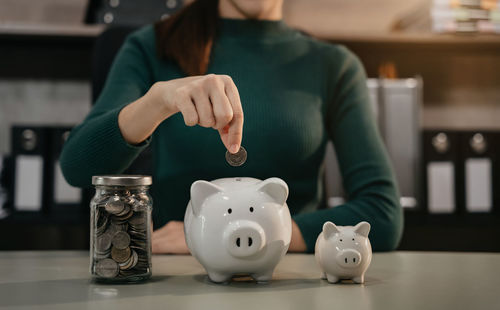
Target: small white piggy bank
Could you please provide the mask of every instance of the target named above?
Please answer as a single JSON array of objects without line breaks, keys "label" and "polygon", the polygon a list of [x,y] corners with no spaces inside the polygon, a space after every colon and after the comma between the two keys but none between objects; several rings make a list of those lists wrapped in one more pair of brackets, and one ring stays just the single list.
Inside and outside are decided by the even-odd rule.
[{"label": "small white piggy bank", "polygon": [[191,187],[191,198],[185,214],[184,225],[187,246],[194,257],[203,265],[212,281],[217,283],[229,281],[233,275],[245,274],[250,276],[259,282],[269,281],[277,264],[287,251],[291,240],[291,217],[286,201],[288,194],[288,186],[284,181],[278,178],[270,178],[263,181],[252,178],[226,178],[212,181],[195,181]]},{"label": "small white piggy bank", "polygon": [[372,249],[368,236],[370,229],[370,224],[366,222],[361,222],[354,226],[337,226],[331,222],[324,223],[322,233],[318,236],[315,247],[315,257],[322,271],[322,278],[327,280],[331,283],[335,283],[343,279],[351,279],[356,283],[364,283],[364,275],[371,262],[372,256]]}]

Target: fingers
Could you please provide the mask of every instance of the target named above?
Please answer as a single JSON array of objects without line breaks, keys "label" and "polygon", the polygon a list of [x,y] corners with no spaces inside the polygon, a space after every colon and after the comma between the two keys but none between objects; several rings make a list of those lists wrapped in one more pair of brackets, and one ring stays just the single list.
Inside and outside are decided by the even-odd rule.
[{"label": "fingers", "polygon": [[236,153],[239,149],[241,145],[243,130],[243,124],[244,120],[243,111],[238,90],[232,79],[228,76],[224,77],[225,85],[225,93],[229,99],[233,114],[229,126],[227,134],[224,139],[226,140],[225,144],[230,147],[227,149],[232,153]]},{"label": "fingers", "polygon": [[175,104],[183,116],[184,121],[187,126],[194,126],[199,123],[198,113],[196,108],[191,98],[190,94],[190,90],[185,87],[180,87],[182,88],[177,89],[176,103]]},{"label": "fingers", "polygon": [[213,112],[215,117],[216,123],[214,127],[216,129],[221,129],[231,122],[233,115],[233,110],[229,100],[225,92],[225,87],[224,82],[219,79],[213,81],[213,83],[209,83],[209,94],[212,104]]},{"label": "fingers", "polygon": [[204,76],[191,79],[186,79],[186,83],[176,89],[175,102],[176,107],[182,113],[186,126],[193,126],[197,124],[203,127],[211,127],[218,130],[222,141],[227,149],[232,153],[236,153],[239,149],[241,145],[243,128],[243,111],[238,90],[231,77],[224,75],[218,75],[211,74]]},{"label": "fingers", "polygon": [[196,109],[198,113],[198,123],[200,126],[208,128],[216,126],[216,121],[213,110],[212,104],[209,99],[209,98],[205,93],[200,90],[197,90],[193,92],[192,96]]}]

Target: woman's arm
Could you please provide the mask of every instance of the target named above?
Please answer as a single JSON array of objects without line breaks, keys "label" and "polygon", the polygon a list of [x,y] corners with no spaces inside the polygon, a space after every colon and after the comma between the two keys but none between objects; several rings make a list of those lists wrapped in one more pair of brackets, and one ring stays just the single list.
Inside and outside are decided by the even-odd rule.
[{"label": "woman's arm", "polygon": [[390,163],[377,129],[376,123],[371,110],[364,70],[359,60],[346,49],[341,49],[344,66],[339,74],[332,78],[331,85],[335,85],[327,113],[327,123],[329,135],[334,144],[347,197],[347,201],[344,205],[307,214],[293,216],[307,245],[307,251],[313,252],[316,239],[324,222],[331,221],[338,225],[354,225],[361,221],[368,221],[371,225],[370,239],[374,250],[382,251],[395,249],[400,239],[402,231],[402,212],[399,202],[399,195]]},{"label": "woman's arm", "polygon": [[122,173],[149,143],[149,138],[161,122],[178,112],[182,113],[186,125],[191,126],[199,125],[205,127],[211,127],[218,130],[222,141],[228,150],[233,153],[238,151],[241,143],[243,123],[243,114],[237,88],[230,77],[221,75],[209,75],[183,78],[153,83],[152,70],[149,60],[154,58],[154,42],[152,38],[146,43],[141,41],[134,34],[127,39],[117,56],[109,74],[104,88],[94,107],[82,124],[73,129],[61,155],[61,167],[67,181],[72,185],[82,187],[89,186],[93,175]]},{"label": "woman's arm", "polygon": [[104,87],[98,99],[92,109],[83,122],[74,128],[64,146],[61,156],[61,167],[66,180],[72,185],[82,187],[90,187],[92,175],[119,173],[126,169],[139,154],[148,145],[149,140],[137,145],[128,143],[123,137],[118,124],[118,116],[123,107],[145,95],[153,82],[151,65],[148,61],[148,52],[143,42],[133,33],[125,42],[115,58]]}]

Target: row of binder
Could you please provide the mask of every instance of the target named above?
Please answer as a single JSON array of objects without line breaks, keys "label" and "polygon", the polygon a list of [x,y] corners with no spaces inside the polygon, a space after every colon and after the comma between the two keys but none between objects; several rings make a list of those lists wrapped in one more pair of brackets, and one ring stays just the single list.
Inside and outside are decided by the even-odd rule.
[{"label": "row of binder", "polygon": [[70,186],[63,177],[59,163],[59,158],[63,145],[69,134],[71,127],[22,126],[13,126],[11,133],[12,155],[10,159],[10,169],[5,186],[9,194],[9,198],[7,208],[14,212],[37,212],[46,214],[62,212],[66,213],[81,207],[82,194],[80,189]]},{"label": "row of binder", "polygon": [[424,188],[426,199],[427,212],[433,214],[489,213],[500,210],[500,197],[499,193],[500,187],[500,149],[499,145],[500,137],[500,132],[484,131],[424,131],[423,138],[424,162],[425,166],[423,171],[425,184]]},{"label": "row of binder", "polygon": [[[454,131],[424,130],[423,135],[423,189],[422,193],[425,209],[432,214],[483,213],[488,213],[500,210],[500,132],[482,131]],[[60,169],[59,158],[62,148],[71,128],[34,126],[14,126],[12,130],[12,143],[11,172],[6,185],[10,199],[10,209],[15,212],[66,212],[71,208],[80,208],[83,194],[80,189],[70,186],[65,180]]]}]

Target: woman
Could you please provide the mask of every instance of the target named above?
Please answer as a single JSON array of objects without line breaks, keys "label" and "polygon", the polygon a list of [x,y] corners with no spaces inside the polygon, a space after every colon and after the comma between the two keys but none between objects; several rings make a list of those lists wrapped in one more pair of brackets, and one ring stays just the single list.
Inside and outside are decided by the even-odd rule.
[{"label": "woman", "polygon": [[[370,236],[374,250],[390,250],[396,247],[401,234],[402,216],[397,190],[389,163],[370,111],[365,75],[359,60],[344,47],[320,42],[286,26],[282,20],[282,0],[197,0],[172,17],[153,26],[145,27],[130,35],[116,58],[103,91],[87,118],[73,130],[65,146],[61,159],[63,172],[69,183],[76,186],[89,186],[92,175],[121,173],[148,144],[152,145],[154,161],[153,214],[155,228],[152,239],[154,253],[187,253],[182,222],[191,183],[199,179],[209,180],[223,177],[248,176],[263,179],[275,176],[284,179],[289,184],[290,194],[287,202],[293,215],[291,251],[313,251],[316,238],[324,222],[330,220],[339,225],[352,225],[363,220],[370,221],[372,228]],[[346,204],[335,208],[318,210],[322,195],[321,169],[326,144],[329,139],[334,143],[349,200]],[[225,149],[235,154],[243,142],[248,154],[248,161],[241,168],[230,167],[224,160]]]}]

